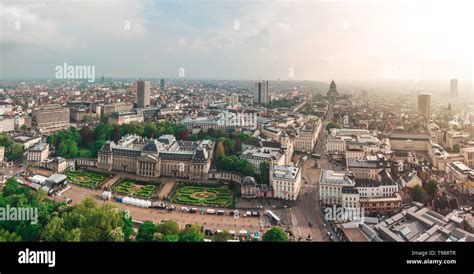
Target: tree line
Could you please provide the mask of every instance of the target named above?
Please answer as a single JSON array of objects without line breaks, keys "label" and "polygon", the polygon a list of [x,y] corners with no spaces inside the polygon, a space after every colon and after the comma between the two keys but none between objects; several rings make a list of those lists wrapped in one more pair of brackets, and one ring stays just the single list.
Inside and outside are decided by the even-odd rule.
[{"label": "tree line", "polygon": [[78,130],[73,127],[66,130],[54,132],[48,136],[47,142],[55,148],[55,155],[70,159],[75,158],[95,158],[102,147],[109,140],[117,142],[124,136],[128,134],[135,134],[143,137],[154,138],[167,134],[174,135],[177,140],[195,141],[202,140],[213,140],[216,144],[216,157],[215,161],[217,170],[236,172],[248,176],[255,176],[258,182],[269,184],[269,163],[265,162],[260,165],[260,175],[256,174],[250,162],[244,159],[238,157],[242,152],[242,143],[251,139],[251,135],[244,133],[237,133],[211,128],[206,131],[202,131],[196,134],[189,134],[189,130],[185,126],[168,121],[160,122],[146,121],[148,122],[133,122],[128,124],[116,125],[109,124],[104,121],[99,123],[93,130],[87,125]]},{"label": "tree line", "polygon": [[[172,220],[157,224],[148,220],[140,225],[135,233],[133,221],[127,213],[108,203],[98,207],[96,200],[88,198],[78,204],[71,206],[64,203],[50,200],[44,191],[31,192],[27,187],[18,184],[15,178],[9,178],[0,194],[0,207],[38,208],[37,222],[29,220],[16,221],[0,219],[0,242],[17,242],[21,241],[30,242],[42,241],[61,242],[102,242],[121,242],[128,241],[147,242],[151,241],[174,242],[203,242],[205,235],[199,226],[193,225],[180,229],[178,224]],[[288,240],[286,233],[280,228],[272,228],[263,237],[263,241],[284,241]],[[211,238],[215,241],[226,241],[232,237],[227,230]]]},{"label": "tree line", "polygon": [[20,144],[14,143],[14,142],[11,136],[4,132],[0,132],[0,146],[4,147],[5,151],[5,158],[9,161],[15,161],[19,159],[23,156],[24,150],[23,146]]},{"label": "tree line", "polygon": [[90,158],[95,158],[102,147],[108,140],[118,142],[124,136],[128,134],[135,134],[143,137],[156,138],[167,133],[173,135],[179,140],[189,140],[189,132],[185,126],[176,124],[168,121],[160,122],[147,121],[143,123],[135,122],[119,125],[112,125],[105,122],[100,122],[93,130],[87,125],[78,130],[73,127],[66,130],[55,132],[48,136],[47,142],[55,148],[55,155],[67,158],[75,158],[79,157]]}]

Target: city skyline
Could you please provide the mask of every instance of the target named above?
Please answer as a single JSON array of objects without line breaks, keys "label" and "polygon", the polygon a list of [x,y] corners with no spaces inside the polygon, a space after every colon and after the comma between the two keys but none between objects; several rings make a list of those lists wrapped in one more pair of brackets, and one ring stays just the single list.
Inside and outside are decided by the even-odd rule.
[{"label": "city skyline", "polygon": [[[1,6],[2,24],[0,79],[54,78],[56,66],[63,64],[95,66],[97,75],[119,78],[147,78],[154,77],[169,78],[251,80],[264,79],[338,81],[389,81],[406,82],[439,81],[454,78],[467,83],[472,82],[472,58],[473,38],[467,35],[473,19],[467,14],[471,5],[468,1],[459,1],[454,5],[447,5],[445,1],[428,2],[424,1],[383,1],[376,3],[365,1],[316,1],[291,3],[283,2],[230,2],[217,5],[215,1],[173,3],[169,1],[103,1],[96,3],[85,1],[66,3],[60,1],[18,2],[5,1]],[[419,9],[428,6],[422,18],[418,16]],[[87,9],[88,17],[81,16]],[[106,15],[114,14],[112,20]]]},{"label": "city skyline", "polygon": [[[0,0],[0,250],[0,269],[27,270],[77,271],[136,272],[144,269],[198,272],[202,271],[297,272],[304,266],[316,272],[324,266],[336,271],[425,270],[452,273],[471,265],[467,242],[474,242],[474,35],[474,0],[25,0]],[[96,249],[86,245],[68,246],[74,242],[101,243]],[[236,242],[247,242],[251,248],[235,248]],[[356,255],[363,249],[366,260]]]}]

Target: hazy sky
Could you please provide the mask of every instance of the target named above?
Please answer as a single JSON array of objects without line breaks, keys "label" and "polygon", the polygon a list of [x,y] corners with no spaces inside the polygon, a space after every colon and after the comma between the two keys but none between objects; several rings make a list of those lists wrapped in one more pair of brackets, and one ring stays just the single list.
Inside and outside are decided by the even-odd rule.
[{"label": "hazy sky", "polygon": [[185,77],[220,79],[288,79],[294,72],[294,79],[321,80],[431,80],[444,81],[450,78],[458,78],[462,81],[473,81],[474,24],[474,1],[306,1],[235,1],[229,0],[149,1],[93,0],[71,1],[4,1],[0,2],[1,32],[1,78],[54,77],[56,66],[64,64],[95,66],[97,76],[132,77],[178,77],[179,68],[184,68]]}]

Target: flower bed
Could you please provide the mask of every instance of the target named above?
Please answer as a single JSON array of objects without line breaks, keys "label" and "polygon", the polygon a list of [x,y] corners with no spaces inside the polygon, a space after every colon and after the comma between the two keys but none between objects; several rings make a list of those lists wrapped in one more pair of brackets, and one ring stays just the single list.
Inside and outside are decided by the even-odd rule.
[{"label": "flower bed", "polygon": [[79,170],[75,171],[70,171],[66,173],[67,178],[68,182],[78,185],[90,188],[96,188],[98,184],[105,180],[108,176],[107,174],[94,172],[85,170]]},{"label": "flower bed", "polygon": [[229,207],[233,205],[232,200],[233,196],[231,191],[225,186],[211,185],[201,184],[197,186],[193,185],[192,187],[189,183],[184,184],[178,183],[174,192],[172,196],[171,201],[181,203],[199,205],[209,205],[219,207]]},{"label": "flower bed", "polygon": [[125,179],[120,182],[112,187],[112,191],[118,194],[140,198],[147,199],[151,199],[159,188],[157,185],[146,185],[142,186],[136,182],[131,180]]}]

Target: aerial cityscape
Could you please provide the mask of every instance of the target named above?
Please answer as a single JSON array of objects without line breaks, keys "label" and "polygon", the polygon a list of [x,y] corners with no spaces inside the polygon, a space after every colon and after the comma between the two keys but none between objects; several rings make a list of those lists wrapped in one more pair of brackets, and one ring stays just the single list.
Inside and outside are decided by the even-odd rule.
[{"label": "aerial cityscape", "polygon": [[[462,7],[470,2],[459,2],[455,12],[443,2],[435,3],[421,22],[415,17],[424,1],[402,2],[341,1],[275,2],[241,1],[220,3],[213,1],[178,3],[167,1],[47,1],[2,1],[0,84],[0,242],[384,242],[474,242],[474,90],[473,55],[472,18]],[[452,13],[447,27],[441,28],[437,16]]]}]

